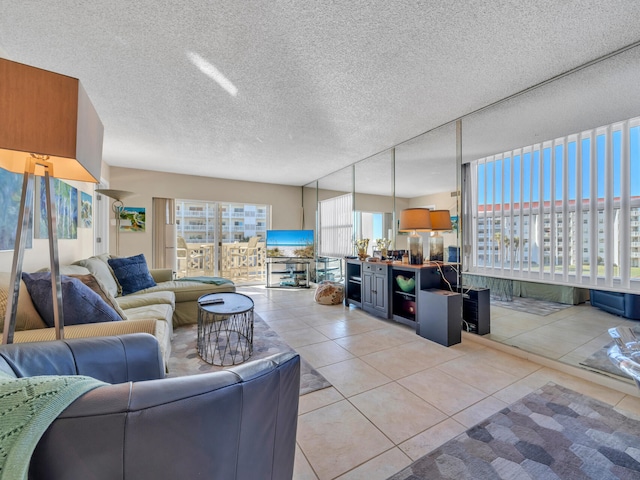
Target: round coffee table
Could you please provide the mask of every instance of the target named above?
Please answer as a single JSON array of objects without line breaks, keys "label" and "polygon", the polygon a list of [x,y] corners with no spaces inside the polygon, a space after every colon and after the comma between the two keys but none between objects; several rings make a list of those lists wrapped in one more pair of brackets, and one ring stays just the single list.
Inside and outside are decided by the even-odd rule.
[{"label": "round coffee table", "polygon": [[[251,356],[253,349],[253,312],[254,304],[252,299],[245,295],[237,293],[214,293],[201,296],[198,300],[198,326],[197,351],[201,358],[208,363],[219,366],[235,365],[244,362]],[[216,301],[221,303],[210,303]]]}]

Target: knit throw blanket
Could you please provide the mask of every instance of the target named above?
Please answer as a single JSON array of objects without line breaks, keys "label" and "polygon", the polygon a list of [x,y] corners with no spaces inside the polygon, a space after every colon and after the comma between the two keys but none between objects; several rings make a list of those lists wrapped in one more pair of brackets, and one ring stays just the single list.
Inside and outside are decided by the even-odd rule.
[{"label": "knit throw blanket", "polygon": [[0,371],[0,479],[26,479],[31,456],[39,440],[50,425],[66,407],[79,397],[90,390],[105,384],[92,378],[83,376],[39,376],[23,378],[14,378]]}]

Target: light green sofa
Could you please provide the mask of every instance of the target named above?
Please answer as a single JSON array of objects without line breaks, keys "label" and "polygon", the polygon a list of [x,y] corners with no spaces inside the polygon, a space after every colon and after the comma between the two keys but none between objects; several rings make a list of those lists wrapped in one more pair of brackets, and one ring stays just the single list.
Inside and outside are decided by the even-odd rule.
[{"label": "light green sofa", "polygon": [[[64,338],[79,338],[105,336],[144,332],[152,334],[158,339],[166,365],[171,352],[171,340],[173,336],[173,327],[197,323],[197,299],[206,293],[219,292],[235,292],[235,286],[232,282],[219,285],[190,281],[172,280],[173,274],[170,269],[151,269],[150,272],[157,285],[128,295],[121,296],[122,289],[108,264],[109,255],[100,255],[77,261],[71,265],[61,266],[60,270],[62,275],[81,275],[92,274],[114,298],[126,317],[123,321],[64,326]],[[21,280],[14,340],[16,343],[55,340],[55,329],[47,326],[38,313],[30,297],[25,283]],[[10,281],[10,273],[0,271],[0,331],[3,327]]]}]

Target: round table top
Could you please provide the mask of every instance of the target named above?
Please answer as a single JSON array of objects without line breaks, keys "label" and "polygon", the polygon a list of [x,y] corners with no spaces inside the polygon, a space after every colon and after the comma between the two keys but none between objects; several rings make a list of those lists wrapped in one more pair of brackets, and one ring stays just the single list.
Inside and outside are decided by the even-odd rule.
[{"label": "round table top", "polygon": [[[234,293],[212,293],[210,294],[206,294],[198,298],[199,308],[200,308],[208,312],[220,315],[230,315],[242,313],[250,310],[254,307],[254,303],[252,299],[244,294]],[[224,303],[204,304],[201,303],[213,299],[222,299]]]}]

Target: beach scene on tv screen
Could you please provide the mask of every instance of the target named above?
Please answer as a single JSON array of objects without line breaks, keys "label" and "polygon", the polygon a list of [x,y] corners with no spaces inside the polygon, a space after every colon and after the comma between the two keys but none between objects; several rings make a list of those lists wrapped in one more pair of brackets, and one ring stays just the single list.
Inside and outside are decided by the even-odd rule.
[{"label": "beach scene on tv screen", "polygon": [[267,249],[267,257],[307,258],[313,258],[314,254],[314,241],[313,230],[268,230],[267,235],[266,247]]}]

